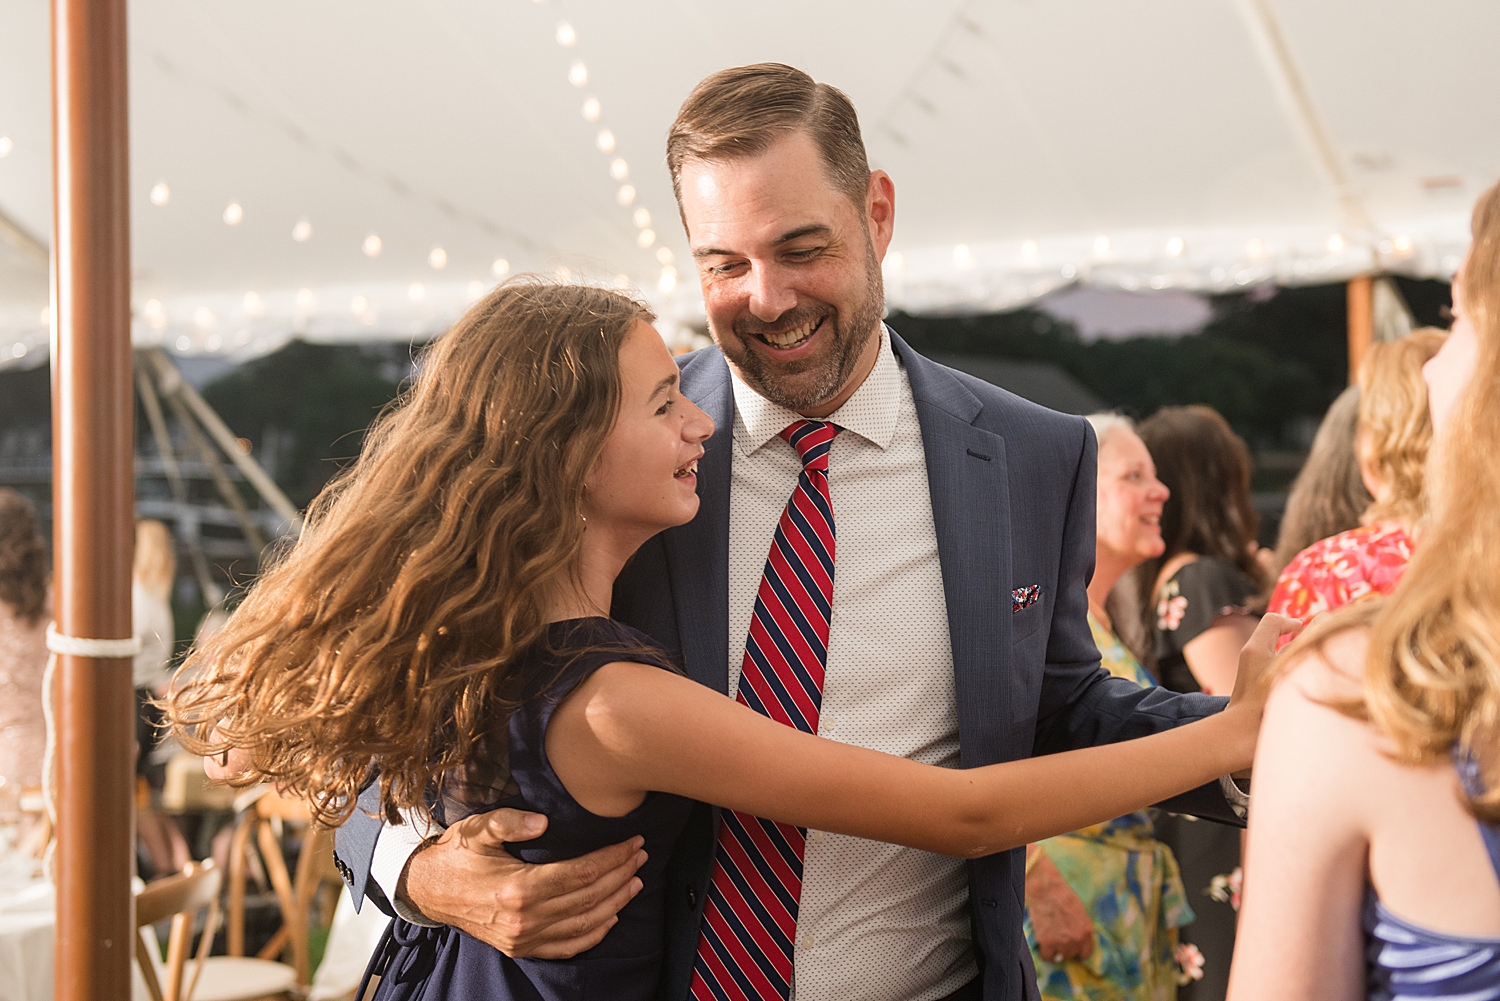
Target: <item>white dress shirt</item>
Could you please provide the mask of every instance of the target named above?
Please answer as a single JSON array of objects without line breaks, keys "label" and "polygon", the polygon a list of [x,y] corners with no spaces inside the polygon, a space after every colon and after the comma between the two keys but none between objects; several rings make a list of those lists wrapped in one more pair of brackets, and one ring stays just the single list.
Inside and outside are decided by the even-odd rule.
[{"label": "white dress shirt", "polygon": [[[819,735],[938,766],[957,767],[959,751],[953,660],[923,444],[910,385],[883,329],[877,364],[860,388],[829,420],[845,429],[831,443],[828,475],[836,529],[834,591]],[[792,993],[795,1001],[933,1001],[951,994],[978,975],[971,940],[966,867],[959,859],[847,836],[810,830],[806,847]],[[735,695],[756,596],[777,524],[803,467],[793,448],[777,435],[801,416],[761,397],[736,377],[729,541],[729,695]],[[409,825],[382,830],[370,874],[403,916],[426,924],[394,892],[407,861],[425,834]]]},{"label": "white dress shirt", "polygon": [[[957,767],[959,755],[954,666],[923,445],[911,390],[885,331],[874,370],[850,399],[828,419],[844,429],[831,444],[828,474],[836,534],[834,591],[819,735],[936,765]],[[947,996],[977,976],[971,941],[966,867],[961,860],[863,839],[811,831],[806,846],[792,993],[796,1001],[925,1001]],[[735,417],[729,533],[729,694],[735,695],[756,596],[776,527],[803,467],[794,449],[777,435],[801,416],[771,402],[734,378]]]}]

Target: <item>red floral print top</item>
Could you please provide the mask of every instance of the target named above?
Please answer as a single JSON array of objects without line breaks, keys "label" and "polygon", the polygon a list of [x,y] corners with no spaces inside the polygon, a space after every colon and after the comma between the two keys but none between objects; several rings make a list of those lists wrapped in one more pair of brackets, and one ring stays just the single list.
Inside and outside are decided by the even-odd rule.
[{"label": "red floral print top", "polygon": [[1335,610],[1364,599],[1391,594],[1411,559],[1412,543],[1406,532],[1396,523],[1378,523],[1350,530],[1320,541],[1298,554],[1281,573],[1269,601],[1268,610],[1306,621],[1323,612]]}]

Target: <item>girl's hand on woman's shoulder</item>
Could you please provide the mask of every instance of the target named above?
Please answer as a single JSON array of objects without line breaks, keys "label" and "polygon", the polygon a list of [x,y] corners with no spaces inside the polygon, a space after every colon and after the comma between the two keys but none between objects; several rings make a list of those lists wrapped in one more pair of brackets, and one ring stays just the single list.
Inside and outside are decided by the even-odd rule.
[{"label": "girl's hand on woman's shoulder", "polygon": [[1268,613],[1263,616],[1241,651],[1233,691],[1227,711],[1242,714],[1253,738],[1258,728],[1271,688],[1270,671],[1275,660],[1278,642],[1283,636],[1294,635],[1304,627],[1300,620],[1274,613]]}]

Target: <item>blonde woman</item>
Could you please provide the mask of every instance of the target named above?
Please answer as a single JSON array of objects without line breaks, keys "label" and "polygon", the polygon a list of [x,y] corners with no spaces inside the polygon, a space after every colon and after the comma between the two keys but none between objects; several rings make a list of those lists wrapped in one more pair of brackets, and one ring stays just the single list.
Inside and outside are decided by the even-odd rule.
[{"label": "blonde woman", "polygon": [[1304,620],[1372,596],[1391,594],[1410,561],[1416,527],[1424,512],[1423,475],[1431,437],[1428,396],[1422,373],[1423,365],[1439,351],[1447,335],[1444,331],[1423,328],[1395,342],[1373,344],[1360,369],[1356,449],[1361,475],[1374,500],[1362,514],[1360,526],[1318,541],[1299,553],[1282,571],[1269,600],[1268,610]]},{"label": "blonde woman", "polygon": [[1436,438],[1431,523],[1401,584],[1389,601],[1352,606],[1288,650],[1284,678],[1271,697],[1256,758],[1244,906],[1230,990],[1231,1001],[1415,997],[1485,999],[1500,997],[1500,658],[1500,395],[1500,189],[1499,185],[1482,196],[1473,216],[1473,247],[1454,287],[1455,325],[1443,348],[1424,368]]}]

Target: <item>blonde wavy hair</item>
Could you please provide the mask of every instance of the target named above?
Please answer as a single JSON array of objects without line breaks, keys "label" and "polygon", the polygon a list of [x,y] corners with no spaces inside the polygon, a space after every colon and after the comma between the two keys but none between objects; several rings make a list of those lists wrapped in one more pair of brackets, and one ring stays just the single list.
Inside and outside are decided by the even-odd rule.
[{"label": "blonde wavy hair", "polygon": [[615,424],[621,391],[618,351],[634,324],[655,319],[647,306],[617,292],[521,277],[498,287],[422,354],[414,383],[372,426],[359,458],[312,503],[302,539],[272,562],[221,631],[192,652],[165,708],[175,736],[193,754],[218,754],[232,747],[248,750],[253,767],[237,781],[273,783],[308,801],[319,821],[338,825],[352,813],[361,787],[378,770],[384,812],[425,807],[427,794],[496,752],[503,756],[504,721],[527,682],[519,655],[545,634],[542,588],[575,564],[583,536],[584,478]]},{"label": "blonde wavy hair", "polygon": [[1362,700],[1339,708],[1368,722],[1391,741],[1396,759],[1413,766],[1445,760],[1456,748],[1476,759],[1486,792],[1467,801],[1477,818],[1500,823],[1500,466],[1493,459],[1500,451],[1500,184],[1481,196],[1473,214],[1471,250],[1463,273],[1462,306],[1473,322],[1479,343],[1478,361],[1470,382],[1432,456],[1441,486],[1435,493],[1429,525],[1397,590],[1387,601],[1359,603],[1333,616],[1289,645],[1284,661],[1294,660],[1299,650],[1316,649],[1335,632],[1366,625],[1370,631]]},{"label": "blonde wavy hair", "polygon": [[1361,365],[1358,376],[1359,395],[1357,448],[1362,462],[1379,479],[1384,491],[1363,513],[1361,523],[1396,522],[1409,528],[1417,524],[1425,513],[1423,480],[1432,433],[1426,386],[1421,367],[1441,348],[1448,332],[1424,327],[1396,341],[1372,344]]}]

